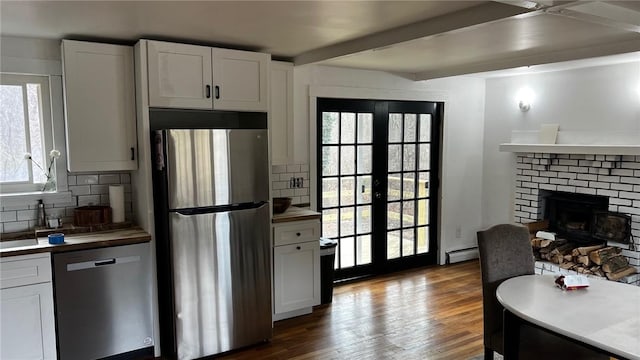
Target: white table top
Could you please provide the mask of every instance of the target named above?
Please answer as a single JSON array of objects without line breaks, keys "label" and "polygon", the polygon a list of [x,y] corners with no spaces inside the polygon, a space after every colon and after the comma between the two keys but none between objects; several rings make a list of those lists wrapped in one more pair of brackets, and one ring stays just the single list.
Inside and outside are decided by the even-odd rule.
[{"label": "white table top", "polygon": [[628,359],[640,359],[640,287],[611,281],[589,278],[590,287],[579,290],[563,291],[555,285],[553,275],[527,275],[508,279],[499,286],[496,293],[498,301],[507,309],[520,318],[547,329]]}]

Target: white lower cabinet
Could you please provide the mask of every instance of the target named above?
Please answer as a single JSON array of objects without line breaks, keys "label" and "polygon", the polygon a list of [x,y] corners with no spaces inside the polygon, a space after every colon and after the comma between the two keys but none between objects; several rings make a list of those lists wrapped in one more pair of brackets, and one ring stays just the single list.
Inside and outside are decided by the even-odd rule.
[{"label": "white lower cabinet", "polygon": [[312,312],[312,306],[320,304],[320,260],[319,231],[320,225],[318,220],[279,223],[273,225],[274,235],[274,279],[273,283],[274,307],[274,320],[279,320]]},{"label": "white lower cabinet", "polygon": [[0,359],[56,359],[56,346],[54,310],[50,253],[8,257],[0,259],[0,335]]}]

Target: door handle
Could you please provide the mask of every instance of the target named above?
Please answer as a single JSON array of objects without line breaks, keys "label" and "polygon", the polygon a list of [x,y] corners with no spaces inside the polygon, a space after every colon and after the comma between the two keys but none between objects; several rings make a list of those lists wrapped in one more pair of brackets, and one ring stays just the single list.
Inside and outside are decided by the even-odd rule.
[{"label": "door handle", "polygon": [[216,85],[215,88],[215,97],[216,99],[220,99],[220,87]]},{"label": "door handle", "polygon": [[205,90],[206,94],[206,98],[211,98],[211,87],[210,85],[206,85]]}]

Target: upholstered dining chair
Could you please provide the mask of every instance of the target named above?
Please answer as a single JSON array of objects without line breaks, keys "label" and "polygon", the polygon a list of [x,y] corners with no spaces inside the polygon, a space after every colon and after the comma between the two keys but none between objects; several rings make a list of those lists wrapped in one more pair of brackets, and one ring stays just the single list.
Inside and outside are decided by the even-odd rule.
[{"label": "upholstered dining chair", "polygon": [[[532,248],[530,242],[528,229],[522,225],[500,224],[483,231],[477,232],[477,236],[482,280],[483,302],[485,360],[492,360],[494,351],[503,355],[503,308],[496,298],[496,290],[503,281],[516,276],[534,274],[535,263]],[[524,326],[521,331],[520,359],[579,359],[583,360],[600,359],[609,359],[609,357],[596,352],[532,327]],[[535,355],[531,352],[535,348]]]}]

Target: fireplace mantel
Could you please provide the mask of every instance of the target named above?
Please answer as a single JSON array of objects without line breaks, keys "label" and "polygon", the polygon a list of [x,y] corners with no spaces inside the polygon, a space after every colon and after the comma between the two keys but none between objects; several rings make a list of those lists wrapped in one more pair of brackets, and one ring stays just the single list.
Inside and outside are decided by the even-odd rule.
[{"label": "fireplace mantel", "polygon": [[539,153],[562,154],[582,154],[605,155],[640,155],[640,145],[593,145],[571,144],[529,144],[507,143],[499,144],[499,151],[503,152],[524,153]]},{"label": "fireplace mantel", "polygon": [[504,143],[499,145],[499,151],[503,152],[524,153],[574,154],[611,155],[640,155],[640,134],[633,132],[604,132],[582,131],[558,131],[556,144],[544,144],[539,142],[539,131],[512,131],[511,143]]}]

